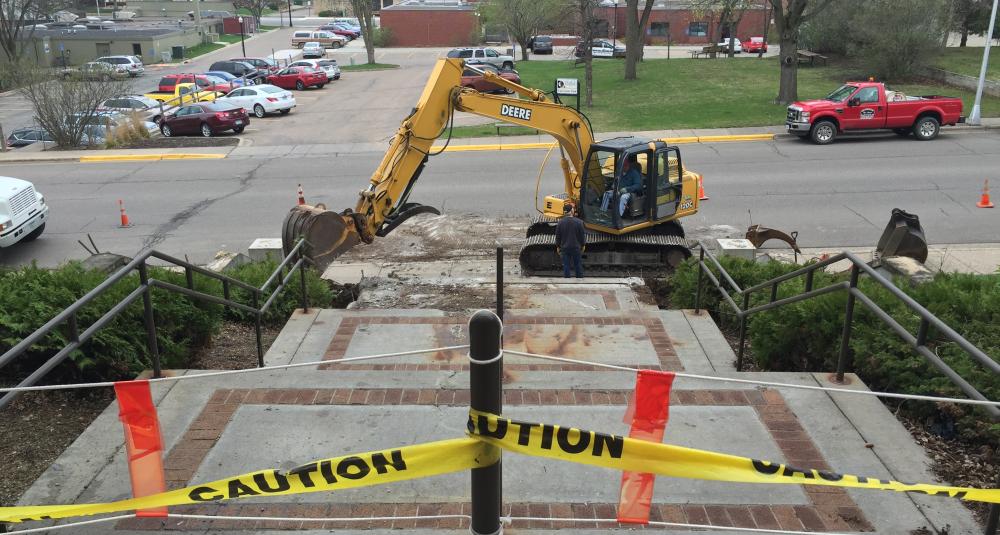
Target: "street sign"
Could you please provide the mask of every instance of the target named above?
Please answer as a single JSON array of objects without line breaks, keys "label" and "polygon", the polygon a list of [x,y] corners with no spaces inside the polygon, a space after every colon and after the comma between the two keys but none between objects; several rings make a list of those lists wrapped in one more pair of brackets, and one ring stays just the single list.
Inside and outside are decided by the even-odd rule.
[{"label": "street sign", "polygon": [[579,93],[579,80],[575,78],[558,78],[556,81],[556,92],[558,95],[577,96]]}]

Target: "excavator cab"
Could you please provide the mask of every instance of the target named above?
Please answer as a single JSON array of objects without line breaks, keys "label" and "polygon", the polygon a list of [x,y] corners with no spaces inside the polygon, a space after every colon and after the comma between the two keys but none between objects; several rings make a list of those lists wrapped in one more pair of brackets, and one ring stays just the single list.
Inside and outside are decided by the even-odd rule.
[{"label": "excavator cab", "polygon": [[[584,222],[600,231],[618,234],[646,228],[675,218],[683,195],[680,151],[661,142],[646,142],[630,137],[612,139],[592,146],[581,180],[580,199],[580,214]],[[686,201],[693,204],[693,196]]]}]

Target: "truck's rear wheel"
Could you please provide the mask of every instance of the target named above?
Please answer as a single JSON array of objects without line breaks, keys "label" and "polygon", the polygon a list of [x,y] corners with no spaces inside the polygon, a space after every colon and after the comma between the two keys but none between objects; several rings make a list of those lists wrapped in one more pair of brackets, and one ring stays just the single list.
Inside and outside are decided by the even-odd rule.
[{"label": "truck's rear wheel", "polygon": [[813,142],[820,145],[830,144],[835,140],[837,133],[837,127],[832,121],[826,120],[820,120],[814,124],[810,132],[810,137]]},{"label": "truck's rear wheel", "polygon": [[925,116],[918,119],[914,125],[912,130],[917,140],[925,141],[934,139],[938,134],[940,129],[940,125],[937,119],[931,116]]}]

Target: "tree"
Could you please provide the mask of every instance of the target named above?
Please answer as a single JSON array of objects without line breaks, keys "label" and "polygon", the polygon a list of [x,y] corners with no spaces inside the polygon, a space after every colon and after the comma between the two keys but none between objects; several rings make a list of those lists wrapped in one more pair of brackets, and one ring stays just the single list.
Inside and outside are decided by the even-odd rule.
[{"label": "tree", "polygon": [[529,61],[528,50],[530,40],[542,30],[551,26],[561,18],[562,4],[560,0],[489,0],[478,5],[483,19],[492,24],[497,24],[503,27],[514,41],[521,46],[522,61]]},{"label": "tree", "polygon": [[584,106],[593,107],[593,62],[592,47],[598,22],[595,12],[599,0],[572,0],[568,7],[572,10],[568,18],[574,21],[574,30],[580,37],[580,46],[584,55],[577,61],[583,63],[585,72],[584,81]]},{"label": "tree", "polygon": [[692,11],[697,14],[706,16],[710,22],[709,37],[710,43],[718,43],[723,39],[722,28],[728,28],[728,57],[735,57],[735,47],[736,31],[746,12],[752,8],[766,8],[766,1],[756,0],[693,0],[691,3]]},{"label": "tree", "polygon": [[232,4],[236,10],[243,9],[247,9],[254,18],[258,27],[261,22],[261,18],[264,10],[267,9],[273,0],[233,0]]},{"label": "tree", "polygon": [[776,30],[779,35],[780,51],[780,76],[779,91],[775,102],[781,104],[788,104],[797,100],[797,83],[798,49],[799,31],[803,24],[814,17],[831,4],[831,0],[771,0]]},{"label": "tree", "polygon": [[[863,3],[852,19],[849,54],[858,58],[868,72],[882,79],[896,80],[914,75],[940,51],[941,43],[948,32],[948,11],[952,8],[948,0],[908,0],[902,3],[891,0],[870,0]],[[893,24],[884,24],[888,20],[892,20]]]},{"label": "tree", "polygon": [[99,124],[97,109],[104,100],[120,95],[133,93],[130,78],[119,79],[115,78],[91,79],[78,74],[64,77],[53,77],[50,71],[23,61],[17,68],[20,75],[21,86],[17,91],[32,104],[36,121],[40,127],[49,132],[56,144],[61,147],[76,147],[81,144],[88,125]]},{"label": "tree", "polygon": [[0,45],[9,62],[14,62],[22,57],[25,49],[25,44],[29,43],[34,33],[34,24],[27,24],[34,21],[42,14],[48,12],[47,7],[51,3],[47,0],[0,0]]},{"label": "tree", "polygon": [[367,54],[367,64],[375,64],[375,59],[374,49],[375,43],[375,28],[373,22],[373,7],[372,0],[351,0],[350,2],[354,16],[358,19]]},{"label": "tree", "polygon": [[986,33],[992,8],[991,2],[987,0],[952,0],[952,10],[951,15],[952,29],[960,34],[960,47],[966,47],[969,35],[982,35]]},{"label": "tree", "polygon": [[626,34],[625,80],[635,80],[637,76],[637,63],[642,58],[645,41],[644,36],[654,0],[644,0],[641,15],[639,9],[639,0],[626,0],[625,14],[626,20]]}]

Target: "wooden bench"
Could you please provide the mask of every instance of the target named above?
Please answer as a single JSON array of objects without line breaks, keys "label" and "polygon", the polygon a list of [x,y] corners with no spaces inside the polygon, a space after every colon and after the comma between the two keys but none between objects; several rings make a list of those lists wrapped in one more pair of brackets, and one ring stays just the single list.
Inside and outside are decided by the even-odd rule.
[{"label": "wooden bench", "polygon": [[799,64],[807,64],[811,67],[815,65],[818,60],[824,67],[827,63],[828,58],[820,54],[806,50],[797,50],[797,59]]},{"label": "wooden bench", "polygon": [[707,57],[712,58],[716,58],[719,54],[723,52],[723,48],[716,45],[703,46],[701,50],[690,51],[692,58]]}]

